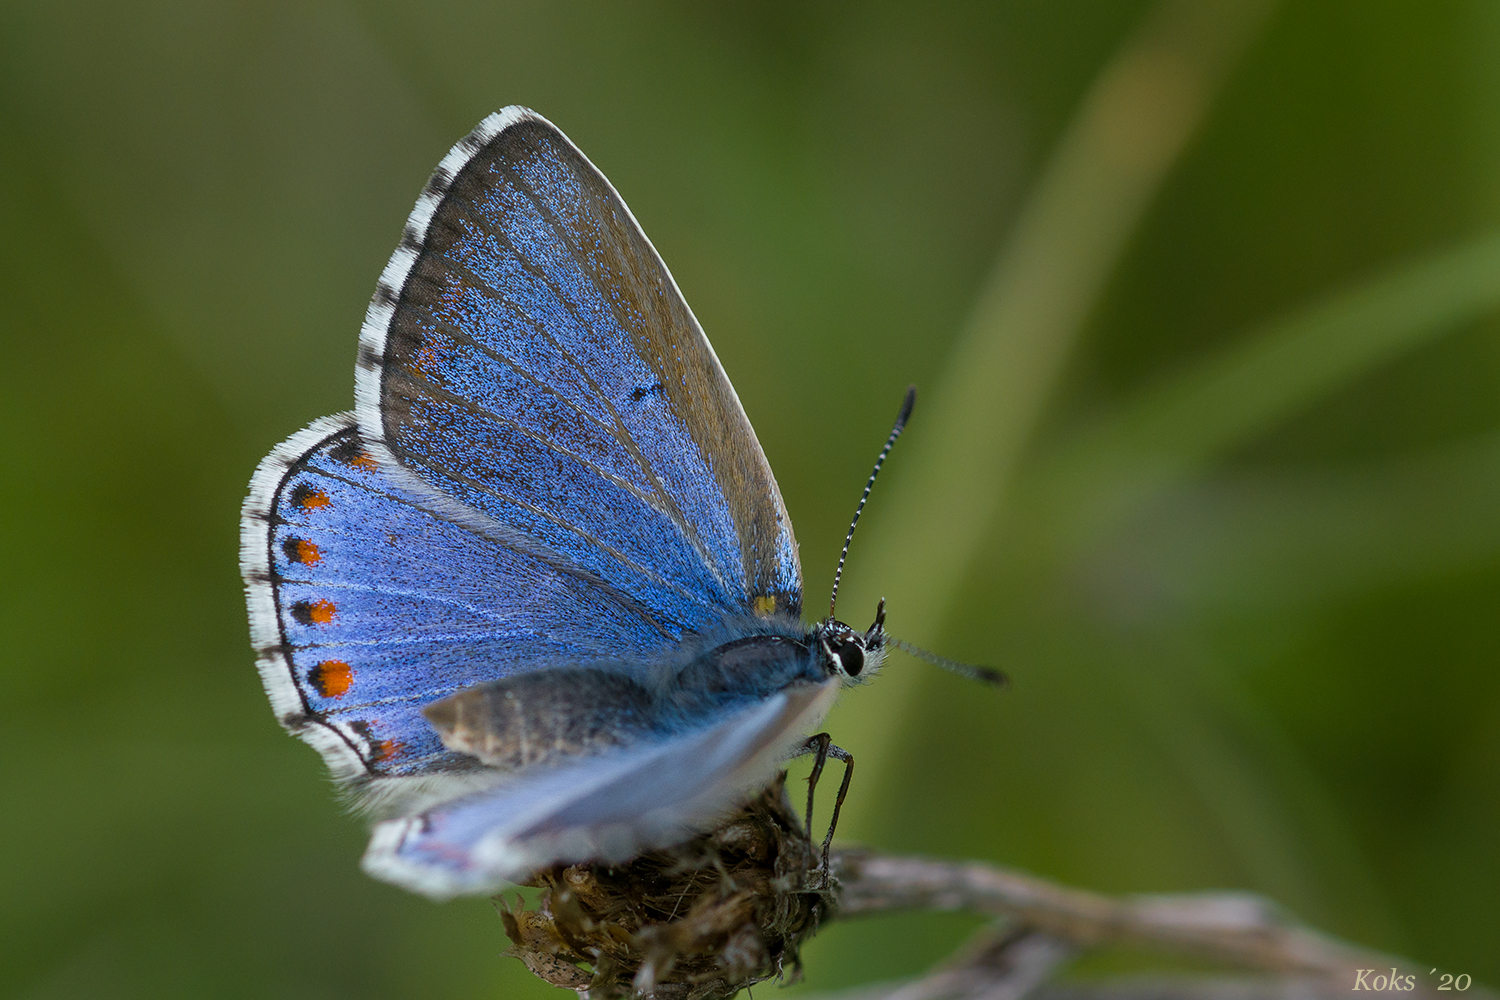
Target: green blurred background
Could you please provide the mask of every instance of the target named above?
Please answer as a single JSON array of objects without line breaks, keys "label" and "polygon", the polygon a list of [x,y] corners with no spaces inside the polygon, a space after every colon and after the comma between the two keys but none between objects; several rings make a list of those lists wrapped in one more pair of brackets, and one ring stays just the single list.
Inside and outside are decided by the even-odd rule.
[{"label": "green blurred background", "polygon": [[[863,478],[908,381],[923,394],[852,555],[840,614],[860,626],[882,593],[903,639],[1010,671],[1015,686],[999,696],[902,657],[838,707],[829,728],[861,761],[844,833],[885,849],[986,858],[1108,892],[1243,888],[1265,893],[1323,929],[1493,983],[1500,979],[1500,323],[1500,9],[1492,0],[1209,2],[1154,8],[1135,2],[636,4],[305,2],[63,2],[0,7],[0,232],[4,697],[0,701],[0,994],[48,997],[449,997],[554,995],[507,958],[500,922],[483,899],[435,905],[361,876],[362,826],[340,810],[314,754],[275,726],[252,666],[236,564],[237,507],[257,459],[306,421],[350,406],[356,329],[418,188],[447,147],[497,106],[523,102],[555,120],[616,183],[672,268],[741,394],[794,514],[815,615]],[[919,971],[972,926],[959,918],[914,917],[835,925],[807,949],[808,986],[823,990]]]}]

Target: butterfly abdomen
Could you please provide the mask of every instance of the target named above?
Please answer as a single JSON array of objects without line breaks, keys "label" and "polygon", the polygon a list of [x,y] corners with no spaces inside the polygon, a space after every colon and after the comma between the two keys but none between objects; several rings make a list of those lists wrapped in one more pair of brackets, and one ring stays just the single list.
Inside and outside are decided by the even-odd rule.
[{"label": "butterfly abdomen", "polygon": [[656,713],[651,692],[623,673],[597,668],[570,668],[519,675],[472,687],[422,709],[448,749],[472,755],[488,766],[511,771],[572,757],[584,757],[638,742],[652,733]]}]

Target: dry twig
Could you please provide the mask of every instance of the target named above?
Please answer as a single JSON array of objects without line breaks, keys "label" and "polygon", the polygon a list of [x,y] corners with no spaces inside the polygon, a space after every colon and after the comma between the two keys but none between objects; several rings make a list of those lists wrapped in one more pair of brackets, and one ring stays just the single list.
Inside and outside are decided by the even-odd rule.
[{"label": "dry twig", "polygon": [[[1408,961],[1349,945],[1297,924],[1267,900],[1244,892],[1113,897],[1065,886],[986,863],[892,856],[855,848],[834,853],[831,884],[819,877],[816,851],[779,780],[720,827],[670,851],[651,852],[623,866],[577,865],[540,871],[533,884],[543,890],[536,909],[505,909],[502,914],[516,956],[544,980],[598,1000],[644,995],[663,1000],[720,1000],[762,979],[797,977],[799,945],[826,921],[902,910],[967,911],[995,920],[940,968],[914,982],[859,991],[858,1000],[1140,1000],[1305,1000],[1349,993],[1361,980],[1372,991],[1439,998],[1437,977]],[[1047,983],[1074,955],[1104,945],[1122,945],[1236,967],[1255,975],[1238,977],[1120,978],[1098,982]],[[1471,988],[1463,999],[1496,997],[1483,988]]]},{"label": "dry twig", "polygon": [[[1126,945],[1235,966],[1274,977],[1257,979],[1140,980],[1081,987],[1052,987],[1034,994],[1039,997],[1190,996],[1196,998],[1305,997],[1350,993],[1366,969],[1365,988],[1379,975],[1388,987],[1396,976],[1402,984],[1389,990],[1407,997],[1439,997],[1435,976],[1409,961],[1350,945],[1295,923],[1269,901],[1246,892],[1113,897],[1064,886],[990,864],[889,856],[858,849],[836,852],[833,867],[840,881],[839,916],[848,917],[900,910],[967,911],[1000,919],[1005,925],[1045,936],[1062,947],[1079,950],[1106,945]],[[907,1000],[910,986],[885,996]],[[1006,996],[973,992],[945,996]],[[1469,996],[1494,997],[1481,987]],[[952,969],[928,977],[952,976]]]}]

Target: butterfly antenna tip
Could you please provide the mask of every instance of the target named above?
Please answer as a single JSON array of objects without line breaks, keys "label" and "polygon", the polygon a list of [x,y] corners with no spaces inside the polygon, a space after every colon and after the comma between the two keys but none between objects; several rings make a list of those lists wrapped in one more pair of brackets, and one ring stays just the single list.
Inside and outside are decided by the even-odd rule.
[{"label": "butterfly antenna tip", "polygon": [[969,664],[936,654],[893,637],[888,637],[887,642],[912,656],[951,672],[998,688],[1008,687],[1009,679],[1005,673],[993,668]]},{"label": "butterfly antenna tip", "polygon": [[850,524],[837,566],[830,599],[830,620],[835,617],[836,602],[839,585],[856,526],[882,466],[905,427],[914,406],[916,390],[914,385],[909,385],[895,423],[875,463]]}]

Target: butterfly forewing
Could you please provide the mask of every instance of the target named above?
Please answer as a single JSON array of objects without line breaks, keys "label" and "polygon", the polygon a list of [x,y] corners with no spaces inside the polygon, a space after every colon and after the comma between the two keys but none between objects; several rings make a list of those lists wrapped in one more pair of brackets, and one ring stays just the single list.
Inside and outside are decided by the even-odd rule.
[{"label": "butterfly forewing", "polygon": [[800,611],[800,574],[791,527],[774,479],[734,392],[670,275],[610,184],[555,127],[529,112],[507,108],[458,145],[434,176],[371,308],[363,338],[359,417],[364,431],[421,481],[499,525],[522,533],[647,607],[672,635],[711,627],[730,614]]}]

